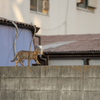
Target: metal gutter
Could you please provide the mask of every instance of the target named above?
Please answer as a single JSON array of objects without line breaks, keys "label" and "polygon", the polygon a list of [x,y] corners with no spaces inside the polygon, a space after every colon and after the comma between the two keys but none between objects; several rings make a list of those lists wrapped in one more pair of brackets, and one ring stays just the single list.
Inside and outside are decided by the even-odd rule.
[{"label": "metal gutter", "polygon": [[83,55],[87,54],[85,55],[90,55],[91,54],[92,55],[97,54],[95,55],[100,54],[100,51],[91,50],[89,51],[68,51],[56,52],[50,52],[52,51],[48,52],[44,51],[44,54],[47,55],[79,55],[79,54]]}]

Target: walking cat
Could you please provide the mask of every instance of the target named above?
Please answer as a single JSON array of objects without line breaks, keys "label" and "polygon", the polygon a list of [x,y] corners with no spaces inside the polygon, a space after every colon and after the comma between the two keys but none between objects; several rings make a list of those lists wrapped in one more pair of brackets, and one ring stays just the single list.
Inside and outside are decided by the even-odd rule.
[{"label": "walking cat", "polygon": [[18,61],[21,65],[25,66],[24,65],[22,62],[23,60],[28,59],[28,67],[30,62],[33,58],[35,60],[37,64],[41,64],[39,63],[37,57],[39,53],[40,55],[40,49],[39,51],[36,47],[35,51],[22,51],[24,50],[17,52],[13,60],[10,61],[13,62],[18,58],[18,60],[16,62],[16,66],[19,66],[17,65]]}]

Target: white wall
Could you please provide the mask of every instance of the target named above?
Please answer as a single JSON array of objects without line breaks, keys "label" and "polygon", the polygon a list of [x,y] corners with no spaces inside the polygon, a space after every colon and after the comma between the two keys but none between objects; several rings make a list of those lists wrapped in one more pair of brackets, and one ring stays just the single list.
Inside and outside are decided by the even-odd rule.
[{"label": "white wall", "polygon": [[[41,31],[40,29],[39,34],[46,35],[56,35],[79,34],[96,33],[100,33],[100,27],[99,29],[100,23],[100,17],[99,19],[100,13],[100,0],[98,0],[97,8],[96,8],[94,12],[90,12],[81,10],[78,10],[76,4],[76,0],[50,0],[50,4],[49,15],[38,14],[35,12],[31,12],[30,9],[30,0],[0,0],[0,16],[9,19],[17,21],[19,21],[27,23],[32,23],[38,26],[39,27],[41,27]],[[63,23],[66,22],[68,23]]]},{"label": "white wall", "polygon": [[0,17],[2,17],[6,18],[10,20],[13,20],[22,22],[29,23],[29,13],[30,9],[29,11],[30,4],[29,6],[29,0],[0,0]]},{"label": "white wall", "polygon": [[83,60],[49,60],[48,64],[49,62],[49,65],[83,65]]},{"label": "white wall", "polygon": [[68,13],[68,17],[67,22],[68,20],[67,26],[68,26],[67,30],[67,34],[80,34],[95,33],[100,33],[100,27],[99,29],[100,23],[100,17],[99,19],[100,13],[99,13],[100,11],[100,0],[98,0],[97,7],[94,11],[94,12],[89,11],[85,10],[87,11],[81,10],[77,10],[76,7],[75,2],[76,4],[76,0],[70,0]]},{"label": "white wall", "polygon": [[[50,0],[50,4],[49,15],[45,15],[39,14],[32,12],[30,14],[30,22],[33,21],[33,23],[40,27],[41,27],[41,28],[40,32],[45,35],[52,35],[61,34],[65,34],[65,24],[63,25],[61,25],[65,22],[66,18],[66,7],[67,1],[65,0]],[[62,27],[59,27],[60,26]]]},{"label": "white wall", "polygon": [[98,60],[89,60],[89,65],[100,65],[100,59]]},{"label": "white wall", "polygon": [[[100,13],[99,14],[100,10],[100,0],[98,0],[97,7],[94,11],[95,12],[93,12],[86,10],[81,10],[77,9],[76,2],[76,0],[50,0],[50,5],[49,16],[40,15],[32,12],[30,14],[30,20],[31,22],[33,18],[34,25],[35,23],[36,25],[41,27],[41,29],[39,33],[43,34],[44,35],[57,35],[78,34],[87,34],[92,33],[90,34],[100,33],[100,27],[99,29],[100,23],[100,17],[99,19]],[[67,23],[64,23],[65,22]]]}]

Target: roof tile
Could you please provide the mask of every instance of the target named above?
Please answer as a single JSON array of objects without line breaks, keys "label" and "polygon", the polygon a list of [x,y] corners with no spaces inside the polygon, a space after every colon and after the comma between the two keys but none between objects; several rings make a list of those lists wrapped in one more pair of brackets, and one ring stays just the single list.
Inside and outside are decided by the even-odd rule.
[{"label": "roof tile", "polygon": [[[44,52],[61,52],[76,51],[92,51],[92,50],[96,51],[100,51],[100,34],[87,34],[83,35],[63,35],[49,36],[41,36],[41,44],[44,46],[45,45],[54,43],[64,41],[62,42],[67,41],[78,41],[76,42],[65,45],[60,46],[58,47],[45,49]],[[37,40],[36,44],[38,42]]]}]

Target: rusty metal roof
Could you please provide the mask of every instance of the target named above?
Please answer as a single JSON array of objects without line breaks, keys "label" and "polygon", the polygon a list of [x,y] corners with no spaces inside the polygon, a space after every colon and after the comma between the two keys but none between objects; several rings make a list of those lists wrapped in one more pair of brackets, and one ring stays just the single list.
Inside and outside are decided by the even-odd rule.
[{"label": "rusty metal roof", "polygon": [[[83,35],[63,35],[47,36],[41,36],[41,43],[43,47],[46,46],[44,47],[48,46],[45,50],[44,48],[44,52],[55,53],[79,53],[86,52],[90,53],[89,52],[93,53],[100,52],[100,34],[87,34]],[[64,43],[65,41],[65,44],[61,45],[59,45],[56,43],[62,43],[62,42]],[[36,43],[39,41],[35,40],[35,44]],[[59,46],[54,46],[52,45],[57,45],[56,44]],[[75,41],[76,42],[71,42],[71,41]],[[66,43],[68,42],[69,42],[71,43]]]}]

